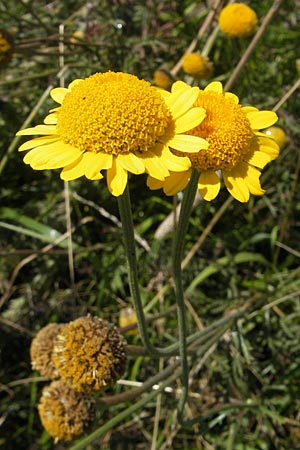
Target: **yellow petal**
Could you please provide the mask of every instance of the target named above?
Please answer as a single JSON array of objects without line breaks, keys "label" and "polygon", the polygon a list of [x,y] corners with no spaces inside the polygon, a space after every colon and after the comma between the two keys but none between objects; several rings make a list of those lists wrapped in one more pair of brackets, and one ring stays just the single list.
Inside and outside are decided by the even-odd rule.
[{"label": "yellow petal", "polygon": [[119,196],[122,195],[125,189],[127,183],[128,177],[128,172],[119,164],[117,162],[116,158],[114,158],[112,168],[107,170],[107,185],[109,190],[111,194],[115,196]]},{"label": "yellow petal", "polygon": [[185,132],[190,130],[194,128],[200,124],[204,119],[206,117],[206,113],[204,109],[200,107],[195,107],[186,112],[186,113],[176,120],[175,125],[175,134],[185,133]]},{"label": "yellow petal", "polygon": [[272,159],[270,155],[264,152],[260,151],[254,151],[251,156],[247,161],[250,164],[261,169],[263,169]]},{"label": "yellow petal", "polygon": [[171,94],[169,91],[163,90],[165,89],[155,87],[156,91],[159,92],[159,93],[163,98],[165,101],[171,96]]},{"label": "yellow petal", "polygon": [[280,149],[279,148],[278,144],[271,139],[266,137],[254,136],[250,143],[250,147],[249,158],[251,158],[252,153],[257,152],[262,152],[267,155],[268,155],[270,161],[278,157]]},{"label": "yellow petal", "polygon": [[85,164],[82,163],[83,155],[81,158],[77,160],[73,163],[67,166],[62,170],[60,174],[60,178],[65,181],[69,181],[74,180],[83,176],[84,174],[85,168]]},{"label": "yellow petal", "polygon": [[253,111],[246,114],[247,117],[250,122],[250,125],[253,130],[256,130],[266,128],[272,125],[277,122],[278,118],[276,113],[272,111]]},{"label": "yellow petal", "polygon": [[262,195],[266,192],[261,187],[259,178],[261,174],[259,170],[255,168],[250,166],[249,168],[248,166],[247,176],[245,179],[245,181],[249,190],[251,194],[256,195]]},{"label": "yellow petal", "polygon": [[48,136],[35,138],[25,142],[19,147],[18,151],[23,151],[27,150],[41,146],[57,142],[61,138],[57,135],[52,135],[54,136]]},{"label": "yellow petal", "polygon": [[199,88],[195,87],[194,87],[187,90],[184,90],[174,102],[172,94],[166,101],[166,102],[170,109],[172,113],[173,119],[175,120],[182,115],[192,107],[196,101],[198,97],[199,93]]},{"label": "yellow petal", "polygon": [[243,105],[242,110],[246,115],[250,112],[258,111],[258,108],[251,106],[244,106]]},{"label": "yellow petal", "polygon": [[105,154],[101,153],[85,152],[81,158],[74,163],[76,164],[71,164],[63,169],[61,173],[61,178],[66,181],[68,181],[84,176],[89,179],[95,180],[103,178],[103,176],[100,172],[101,170],[108,169],[112,166],[113,159],[112,155]]},{"label": "yellow petal", "polygon": [[166,161],[167,168],[171,171],[178,172],[184,171],[190,168],[191,166],[191,162],[189,158],[184,156],[180,157],[175,155],[171,152],[167,146],[164,146],[163,151],[162,149],[161,155]]},{"label": "yellow petal", "polygon": [[240,103],[239,102],[239,98],[234,94],[229,92],[225,92],[224,95],[225,98],[230,100],[236,104]]},{"label": "yellow petal", "polygon": [[254,134],[258,137],[255,138],[259,146],[269,147],[277,151],[278,154],[280,150],[280,149],[278,145],[272,138],[268,137],[263,133],[256,133]]},{"label": "yellow petal", "polygon": [[178,80],[172,84],[171,91],[173,93],[171,94],[180,92],[179,93],[190,90],[191,88],[192,87],[188,85],[184,82],[180,80]]},{"label": "yellow petal", "polygon": [[190,179],[191,170],[186,171],[178,173],[172,172],[170,172],[170,176],[167,177],[163,184],[163,189],[165,194],[169,196],[172,196],[183,190],[187,185]]},{"label": "yellow petal", "polygon": [[141,174],[145,172],[145,166],[143,160],[142,160],[132,153],[130,153],[125,155],[119,154],[117,157],[117,162],[125,169],[130,172],[134,174]]},{"label": "yellow petal", "polygon": [[44,135],[57,134],[57,130],[55,125],[37,125],[37,126],[21,130],[16,133],[17,136],[32,135]]},{"label": "yellow petal", "polygon": [[[112,166],[113,160],[113,156],[114,155],[102,152],[100,152],[98,153],[93,153],[94,156],[92,157],[94,158],[95,170],[97,172],[102,170],[111,168]],[[92,153],[93,152],[86,152],[88,153]]]},{"label": "yellow petal", "polygon": [[[97,179],[103,178],[103,175],[99,173],[101,172],[100,171],[107,167],[103,167],[102,162],[101,154],[99,153],[89,152],[85,152],[81,161],[81,162],[84,166],[84,175],[89,179]],[[112,163],[112,157],[111,159],[111,165]],[[108,155],[111,156],[113,155]],[[99,177],[100,174],[100,178]]]},{"label": "yellow petal", "polygon": [[141,157],[145,166],[145,169],[147,173],[153,177],[158,179],[160,180],[164,180],[167,175],[168,177],[169,173],[169,172],[166,166],[167,162],[164,159],[149,151],[145,153],[147,154],[141,154],[140,158]]},{"label": "yellow petal", "polygon": [[72,81],[68,86],[68,90],[71,90],[78,84],[82,81],[84,80],[81,79],[76,79]]},{"label": "yellow petal", "polygon": [[[76,178],[78,178],[83,175],[87,178],[93,180],[97,180],[103,178],[103,175],[99,172],[104,168],[100,165],[102,161],[99,161],[98,154],[91,152],[85,152],[80,160],[77,160],[76,167]],[[61,178],[65,179],[62,175],[64,171],[61,172]],[[73,176],[75,173],[73,169]],[[70,177],[70,170],[68,174]],[[71,179],[75,179],[72,177]]]},{"label": "yellow petal", "polygon": [[245,180],[247,176],[247,171],[249,166],[245,163],[241,163],[229,172],[223,171],[223,176],[226,187],[232,196],[236,199],[241,202],[247,202],[250,197],[250,192],[247,184]]},{"label": "yellow petal", "polygon": [[59,87],[52,89],[50,93],[51,98],[56,102],[60,104],[62,104],[63,101],[65,96],[69,91],[70,90],[65,88]]},{"label": "yellow petal", "polygon": [[47,115],[44,120],[44,123],[48,125],[52,125],[52,124],[56,125],[57,124],[57,120],[58,118],[57,114],[53,113],[48,115]]},{"label": "yellow petal", "polygon": [[63,167],[71,164],[79,158],[83,152],[80,150],[68,144],[64,144],[61,140],[56,142],[48,145],[44,145],[40,147],[35,148],[27,153],[24,158],[24,162],[31,165],[32,168],[38,170],[54,169]]},{"label": "yellow petal", "polygon": [[218,81],[214,81],[214,82],[209,83],[204,90],[205,91],[211,91],[222,94],[223,92],[223,88],[222,83]]},{"label": "yellow petal", "polygon": [[200,174],[200,175],[198,183],[198,189],[203,199],[207,201],[210,201],[216,198],[220,190],[221,184],[219,176],[214,172],[212,171],[205,171]]},{"label": "yellow petal", "polygon": [[207,149],[209,144],[206,140],[197,136],[188,135],[182,134],[178,135],[176,135],[168,141],[167,145],[171,148],[172,148],[179,151],[187,153],[196,153],[203,149]]},{"label": "yellow petal", "polygon": [[147,179],[147,185],[151,190],[155,190],[160,189],[163,187],[164,182],[161,180],[156,179],[150,176],[148,176]]}]

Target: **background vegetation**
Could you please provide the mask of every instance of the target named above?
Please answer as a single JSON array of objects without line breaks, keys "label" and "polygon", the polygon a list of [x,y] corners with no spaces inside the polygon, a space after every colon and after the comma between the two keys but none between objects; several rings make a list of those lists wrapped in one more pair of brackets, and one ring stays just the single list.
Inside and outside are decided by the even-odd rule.
[{"label": "background vegetation", "polygon": [[[59,25],[64,25],[64,58],[66,83],[98,71],[127,71],[152,82],[154,70],[163,64],[172,68],[195,37],[201,24],[216,2],[187,0],[179,1],[165,0],[55,1],[10,0],[0,3],[1,27],[14,35],[15,49],[11,62],[0,71],[0,123],[1,181],[0,204],[0,292],[1,296],[0,325],[1,428],[0,446],[7,449],[69,449],[73,444],[55,443],[41,427],[36,407],[41,390],[45,383],[37,378],[30,365],[29,350],[31,339],[40,328],[51,322],[66,322],[89,312],[116,323],[123,308],[130,305],[125,258],[116,200],[109,195],[104,182],[92,182],[82,179],[70,183],[70,196],[74,258],[74,283],[68,260],[67,240],[55,245],[54,240],[66,232],[65,189],[57,171],[33,171],[22,162],[14,136],[34,110],[31,124],[39,124],[53,103],[44,91],[59,84]],[[299,92],[295,91],[278,110],[280,126],[285,130],[288,140],[278,159],[267,167],[262,178],[267,194],[260,198],[253,198],[246,204],[230,201],[225,190],[212,203],[201,202],[193,212],[186,242],[186,254],[198,245],[184,272],[187,302],[189,332],[202,328],[251,301],[249,312],[208,349],[203,358],[191,360],[189,418],[201,416],[196,423],[182,429],[176,419],[177,391],[180,387],[180,379],[172,383],[173,391],[159,396],[108,432],[87,449],[187,449],[284,450],[300,448],[300,334],[299,227],[300,223],[299,172]],[[160,316],[150,323],[153,343],[170,343],[176,340],[176,318],[172,290],[160,293],[170,276],[170,251],[173,237],[170,233],[159,240],[154,238],[156,230],[173,208],[173,199],[145,189],[145,179],[141,176],[132,179],[130,184],[136,233],[142,237],[144,245],[138,244],[140,275],[144,304],[148,306],[149,317]],[[232,88],[244,104],[251,104],[264,109],[272,109],[299,78],[297,46],[300,41],[300,1],[285,0],[280,6]],[[219,33],[209,55],[214,64],[214,79],[226,82],[252,38],[233,40]],[[123,379],[143,382],[169,363],[142,356],[131,356]],[[101,426],[127,406],[121,404],[98,410],[94,428]],[[272,2],[255,0],[247,3],[257,12],[260,22],[270,9]],[[216,24],[213,20],[211,27],[195,48],[200,51]],[[129,344],[141,345],[139,337],[126,334]],[[125,388],[118,385],[104,394],[121,393]],[[74,41],[73,32],[83,31],[82,40]],[[184,79],[184,73],[179,70],[178,77]],[[213,219],[215,227],[207,228]]]}]

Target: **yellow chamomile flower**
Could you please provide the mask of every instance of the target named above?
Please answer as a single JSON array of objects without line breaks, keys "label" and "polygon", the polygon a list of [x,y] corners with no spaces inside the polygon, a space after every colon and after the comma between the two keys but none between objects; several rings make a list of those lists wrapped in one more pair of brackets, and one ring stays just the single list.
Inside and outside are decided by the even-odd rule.
[{"label": "yellow chamomile flower", "polygon": [[41,375],[51,379],[55,379],[59,377],[59,374],[53,363],[52,356],[53,347],[58,334],[61,330],[64,325],[55,323],[50,323],[41,329],[32,340],[30,348],[30,354],[31,364],[33,369],[39,371]]},{"label": "yellow chamomile flower", "polygon": [[183,56],[182,61],[182,68],[185,73],[194,77],[195,78],[200,80],[209,78],[212,74],[213,70],[213,65],[211,61],[206,57],[205,57],[200,54],[195,52],[196,53],[188,53]]},{"label": "yellow chamomile flower", "polygon": [[89,394],[75,392],[71,387],[60,380],[52,381],[50,385],[44,387],[38,406],[38,412],[43,426],[46,430],[56,442],[61,441],[70,441],[81,436],[94,419],[95,415],[95,401]]},{"label": "yellow chamomile flower", "polygon": [[[261,187],[259,178],[261,173],[259,169],[263,169],[266,164],[277,157],[279,153],[279,147],[274,140],[258,130],[271,126],[277,121],[277,115],[271,111],[260,111],[256,108],[251,106],[240,106],[238,96],[228,92],[223,92],[222,84],[216,81],[209,84],[205,89],[200,91],[198,98],[195,104],[205,109],[207,115],[204,121],[190,132],[194,135],[202,137],[210,143],[208,149],[188,155],[194,168],[200,172],[198,187],[200,194],[205,200],[211,201],[218,195],[221,184],[220,176],[222,172],[225,184],[231,195],[241,202],[248,202],[250,194],[263,195],[265,191]],[[162,187],[167,195],[173,195],[185,188],[189,181],[191,173],[191,168],[179,174],[173,172],[163,181],[148,177],[147,184],[152,189],[157,189]]]},{"label": "yellow chamomile flower", "polygon": [[256,13],[252,8],[247,5],[243,3],[231,3],[224,7],[221,11],[218,18],[219,27],[223,33],[231,37],[246,37],[252,34],[255,30],[258,21]]},{"label": "yellow chamomile flower", "polygon": [[0,67],[3,66],[7,65],[11,60],[14,50],[14,42],[13,38],[11,34],[5,30],[0,30]]},{"label": "yellow chamomile flower", "polygon": [[62,380],[70,384],[73,389],[79,392],[96,392],[105,387],[114,383],[124,373],[126,362],[126,341],[114,326],[108,322],[97,317],[86,316],[77,319],[66,324],[57,336],[53,351],[53,358],[54,364]]},{"label": "yellow chamomile flower", "polygon": [[162,91],[131,74],[109,72],[95,74],[83,80],[75,80],[66,88],[56,88],[51,91],[51,97],[61,105],[50,112],[41,125],[19,131],[16,135],[44,135],[24,143],[18,150],[30,150],[23,159],[25,163],[30,164],[32,168],[38,170],[62,168],[61,178],[67,181],[76,179],[82,176],[92,180],[103,179],[102,170],[107,170],[107,184],[110,192],[115,196],[122,195],[126,186],[129,173],[138,174],[147,173],[161,180],[168,176],[170,171],[185,171],[190,165],[189,159],[176,156],[170,151],[170,147],[184,153],[197,152],[208,145],[204,139],[184,134],[202,122],[205,116],[203,108],[193,106],[198,95],[199,88],[185,89],[185,84],[180,82],[179,86],[174,93],[166,98]]}]

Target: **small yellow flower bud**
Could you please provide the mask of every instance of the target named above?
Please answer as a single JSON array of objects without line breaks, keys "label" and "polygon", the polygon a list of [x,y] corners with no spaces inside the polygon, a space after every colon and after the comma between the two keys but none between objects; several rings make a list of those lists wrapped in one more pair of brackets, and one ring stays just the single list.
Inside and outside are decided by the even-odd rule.
[{"label": "small yellow flower bud", "polygon": [[13,38],[11,34],[5,30],[0,30],[0,67],[7,65],[11,60],[12,56],[14,52],[14,42]]},{"label": "small yellow flower bud", "polygon": [[174,81],[174,80],[171,75],[167,70],[160,68],[162,69],[158,69],[154,72],[153,79],[154,84],[161,88],[166,90],[170,90],[171,87]]},{"label": "small yellow flower bud", "polygon": [[213,66],[212,62],[210,62],[208,58],[203,56],[198,53],[188,53],[183,56],[182,63],[182,68],[186,74],[190,75],[197,79],[205,79],[209,78],[212,74],[213,70]]},{"label": "small yellow flower bud", "polygon": [[258,20],[255,11],[244,3],[231,3],[223,8],[220,13],[218,20],[219,26],[222,32],[227,35],[231,37],[246,37],[254,33]]},{"label": "small yellow flower bud", "polygon": [[[124,308],[120,311],[119,318],[119,324],[121,328],[129,326],[137,323],[137,318],[135,313],[133,309],[129,307],[125,308]],[[138,335],[138,330],[139,329],[135,328],[124,332],[129,335]]]},{"label": "small yellow flower bud", "polygon": [[276,126],[272,126],[262,131],[269,137],[273,138],[280,148],[281,149],[284,147],[287,141],[287,137],[285,131],[281,128]]}]

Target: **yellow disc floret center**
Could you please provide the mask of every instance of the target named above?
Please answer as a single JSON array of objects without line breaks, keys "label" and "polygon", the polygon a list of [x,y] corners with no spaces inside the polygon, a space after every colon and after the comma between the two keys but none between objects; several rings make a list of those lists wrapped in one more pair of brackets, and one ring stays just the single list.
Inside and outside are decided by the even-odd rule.
[{"label": "yellow disc floret center", "polygon": [[85,151],[98,152],[105,152],[116,155],[120,153],[125,154],[132,152],[145,152],[151,149],[161,135],[163,136],[172,119],[171,114],[161,96],[148,82],[126,73],[106,72],[108,73],[98,73],[78,83],[66,95],[58,112],[57,130],[63,141]]},{"label": "yellow disc floret center", "polygon": [[189,133],[206,139],[209,143],[208,149],[202,150],[198,153],[188,155],[194,167],[199,170],[228,170],[233,168],[236,164],[240,162],[249,151],[249,144],[253,135],[250,123],[240,105],[235,103],[230,99],[219,93],[211,91],[201,91],[195,105],[205,108],[206,112],[206,117],[200,125],[189,132]]}]

